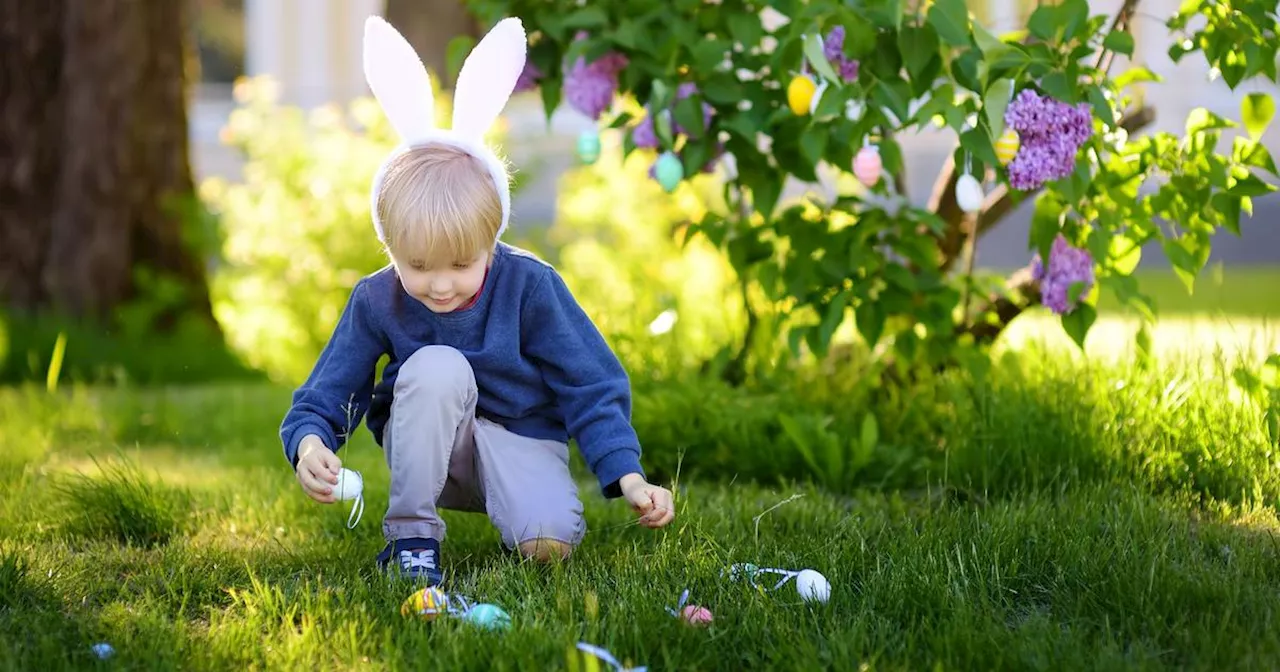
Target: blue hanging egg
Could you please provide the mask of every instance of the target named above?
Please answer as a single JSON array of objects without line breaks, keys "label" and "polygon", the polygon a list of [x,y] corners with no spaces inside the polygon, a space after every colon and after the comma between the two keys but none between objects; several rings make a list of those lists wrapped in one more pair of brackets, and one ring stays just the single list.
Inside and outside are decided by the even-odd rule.
[{"label": "blue hanging egg", "polygon": [[472,606],[465,614],[466,620],[480,627],[491,630],[504,629],[511,626],[511,618],[504,610],[493,604],[482,603]]},{"label": "blue hanging egg", "polygon": [[595,163],[598,159],[601,152],[601,142],[598,133],[594,130],[585,130],[578,136],[577,143],[577,151],[580,158],[584,163],[589,165]]},{"label": "blue hanging egg", "polygon": [[670,193],[675,189],[683,178],[683,167],[680,161],[671,151],[663,153],[658,159],[654,167],[654,177],[666,192]]}]

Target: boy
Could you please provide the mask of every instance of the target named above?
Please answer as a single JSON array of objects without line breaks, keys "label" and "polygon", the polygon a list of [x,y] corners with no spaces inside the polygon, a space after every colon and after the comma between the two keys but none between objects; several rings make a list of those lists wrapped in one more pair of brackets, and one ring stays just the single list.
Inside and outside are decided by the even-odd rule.
[{"label": "boy", "polygon": [[[674,518],[671,492],[647,482],[639,461],[639,442],[632,426],[629,377],[553,267],[499,239],[509,220],[510,198],[506,167],[483,143],[483,133],[497,117],[525,64],[526,36],[518,18],[500,21],[469,55],[458,76],[452,129],[435,128],[429,78],[409,44],[384,21],[372,16],[365,25],[365,74],[376,97],[404,142],[381,166],[372,189],[372,218],[391,264],[357,282],[331,338],[281,424],[281,439],[302,490],[317,502],[332,503],[341,463],[335,453],[362,417],[384,451],[391,476],[389,504],[382,527],[387,544],[376,560],[380,568],[437,584],[443,580],[439,548],[446,535],[439,508],[487,513],[507,547],[542,561],[567,557],[585,535],[583,508],[569,470],[568,439],[573,437],[606,498],[626,498],[648,528],[663,527]],[[375,367],[383,354],[390,355],[381,380],[375,386]]]}]

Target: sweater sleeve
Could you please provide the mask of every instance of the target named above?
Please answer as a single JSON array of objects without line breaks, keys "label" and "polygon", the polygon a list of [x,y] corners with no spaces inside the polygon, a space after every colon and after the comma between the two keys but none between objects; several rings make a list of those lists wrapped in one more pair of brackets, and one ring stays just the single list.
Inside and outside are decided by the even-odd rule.
[{"label": "sweater sleeve", "polygon": [[606,499],[622,496],[618,480],[628,473],[644,474],[639,461],[641,452],[638,438],[631,422],[631,389],[627,374],[601,334],[577,302],[554,268],[547,267],[522,308],[521,337],[524,352],[540,369],[546,382],[555,395],[569,434],[577,443],[584,460],[595,475]]},{"label": "sweater sleeve", "polygon": [[294,392],[291,407],[282,421],[280,433],[286,459],[296,470],[298,448],[302,439],[309,434],[320,435],[326,447],[336,452],[342,447],[366,414],[371,399],[377,362],[387,348],[376,327],[366,294],[368,281],[363,279],[354,287],[335,329],[304,384]]}]

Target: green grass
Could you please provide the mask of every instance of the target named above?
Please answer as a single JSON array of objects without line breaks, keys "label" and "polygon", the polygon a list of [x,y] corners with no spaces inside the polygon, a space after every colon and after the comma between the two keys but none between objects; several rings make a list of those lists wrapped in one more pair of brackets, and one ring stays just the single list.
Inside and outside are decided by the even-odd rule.
[{"label": "green grass", "polygon": [[[1256,409],[1231,398],[1227,362],[1206,378],[1167,361],[1154,370],[1025,358],[1005,361],[979,378],[937,383],[924,398],[883,402],[882,449],[907,461],[890,479],[876,471],[841,495],[781,480],[765,486],[725,470],[688,470],[678,482],[678,520],[661,532],[637,528],[623,505],[603,502],[584,478],[583,491],[591,533],[569,564],[546,567],[520,561],[500,550],[498,536],[482,515],[450,513],[444,561],[455,593],[500,605],[514,617],[511,631],[493,634],[452,619],[428,623],[403,619],[397,609],[412,588],[373,572],[388,481],[381,455],[362,429],[342,457],[367,475],[368,511],[354,531],[346,528],[347,508],[313,504],[302,495],[280,456],[276,430],[290,390],[261,385],[169,387],[147,391],[67,386],[54,396],[37,387],[0,389],[0,474],[7,484],[0,505],[0,669],[123,667],[143,669],[582,669],[568,651],[580,640],[603,646],[625,661],[654,669],[1092,669],[1273,669],[1280,665],[1279,470]],[[707,436],[730,430],[745,460],[798,462],[770,437],[752,444],[751,419],[786,408],[724,403],[720,410],[737,415],[668,436],[659,431],[680,419],[641,418],[642,435],[656,460],[672,460],[676,451],[716,451]],[[735,562],[821,571],[834,585],[830,604],[807,606],[792,592],[762,593],[720,578],[721,569]],[[717,617],[709,629],[687,628],[664,612],[686,588]],[[715,399],[691,382],[683,413],[697,416],[694,398]],[[110,642],[117,654],[104,664],[90,652],[96,642]],[[642,403],[637,413],[670,412]]]}]

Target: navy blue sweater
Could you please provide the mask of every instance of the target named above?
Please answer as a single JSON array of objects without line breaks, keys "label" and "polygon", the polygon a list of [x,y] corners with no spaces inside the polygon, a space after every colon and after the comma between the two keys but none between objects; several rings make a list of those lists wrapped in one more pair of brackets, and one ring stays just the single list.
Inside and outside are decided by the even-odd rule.
[{"label": "navy blue sweater", "polygon": [[[607,498],[621,495],[617,482],[626,473],[641,473],[639,440],[630,422],[631,407],[630,382],[621,364],[553,267],[520,248],[499,242],[479,298],[468,307],[437,315],[405,292],[392,265],[358,280],[330,339],[305,383],[293,394],[293,405],[282,422],[281,435],[286,458],[296,467],[298,444],[308,434],[317,434],[331,450],[337,451],[362,419],[381,446],[397,376],[401,364],[424,345],[447,345],[463,353],[473,369],[478,388],[477,414],[526,437],[565,441],[572,437]],[[375,385],[376,364],[385,353],[390,359]]]}]

